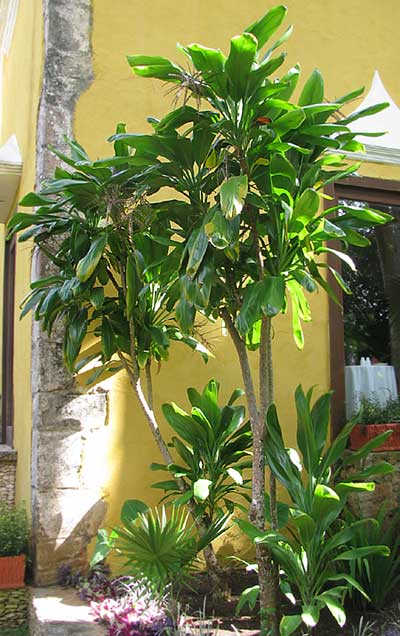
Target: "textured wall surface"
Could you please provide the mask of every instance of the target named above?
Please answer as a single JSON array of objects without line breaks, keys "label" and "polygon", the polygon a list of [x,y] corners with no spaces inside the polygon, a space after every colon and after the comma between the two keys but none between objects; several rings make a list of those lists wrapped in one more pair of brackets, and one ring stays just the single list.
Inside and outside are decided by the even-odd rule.
[{"label": "textured wall surface", "polygon": [[16,470],[17,452],[4,445],[0,445],[0,502],[5,502],[10,505],[14,505],[15,499]]},{"label": "textured wall surface", "polygon": [[[87,562],[86,547],[96,533],[105,513],[105,504],[101,495],[101,465],[97,466],[93,480],[93,463],[87,471],[87,462],[98,456],[96,450],[107,419],[107,394],[103,389],[86,393],[78,387],[64,368],[62,354],[62,329],[58,328],[50,338],[34,322],[32,353],[32,401],[33,416],[32,447],[32,515],[35,558],[35,581],[40,585],[56,582],[59,565],[67,562],[77,569],[84,567]],[[56,164],[48,149],[48,144],[64,149],[63,135],[72,136],[73,115],[77,98],[90,84],[92,77],[90,34],[91,30],[91,0],[44,0],[44,68],[38,120],[36,173],[38,181],[51,174]],[[33,278],[49,275],[51,266],[43,254],[35,253],[33,263]]]},{"label": "textured wall surface", "polygon": [[353,494],[349,497],[349,501],[351,509],[356,516],[360,518],[375,517],[381,505],[385,503],[388,514],[393,509],[400,507],[400,451],[387,451],[383,452],[372,452],[363,463],[363,468],[367,468],[381,461],[385,461],[391,464],[394,468],[393,473],[387,475],[379,478],[376,483],[375,491]]},{"label": "textured wall surface", "polygon": [[28,619],[29,601],[29,593],[26,587],[20,589],[0,590],[0,635],[2,632],[2,627],[6,628],[17,627],[26,623]]}]

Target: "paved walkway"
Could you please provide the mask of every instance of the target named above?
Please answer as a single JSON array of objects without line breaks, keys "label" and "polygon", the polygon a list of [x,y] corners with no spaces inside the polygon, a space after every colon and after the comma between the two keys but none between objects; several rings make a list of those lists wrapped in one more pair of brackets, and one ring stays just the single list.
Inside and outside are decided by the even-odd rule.
[{"label": "paved walkway", "polygon": [[31,588],[32,598],[30,624],[31,636],[105,636],[106,632],[103,627],[95,623],[90,613],[88,605],[79,599],[75,590],[57,587],[49,588]]}]

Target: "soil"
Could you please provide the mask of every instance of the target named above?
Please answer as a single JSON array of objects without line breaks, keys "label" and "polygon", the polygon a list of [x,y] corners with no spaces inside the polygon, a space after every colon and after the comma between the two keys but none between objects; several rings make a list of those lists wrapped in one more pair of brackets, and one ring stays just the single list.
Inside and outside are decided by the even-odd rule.
[{"label": "soil", "polygon": [[[233,569],[226,572],[228,583],[226,597],[213,604],[210,594],[208,578],[206,573],[198,573],[180,594],[181,604],[185,609],[185,613],[192,617],[194,627],[204,636],[228,636],[240,634],[244,636],[258,636],[259,632],[258,610],[257,606],[251,613],[247,606],[238,617],[235,609],[241,593],[246,588],[257,584],[256,574],[239,569]],[[328,611],[322,612],[319,623],[312,636],[400,636],[400,603],[399,599],[392,600],[384,610],[377,612],[372,611],[362,612],[346,608],[347,620],[345,627],[341,629]],[[283,613],[293,613],[293,608],[282,601]],[[208,617],[205,621],[204,616]]]}]

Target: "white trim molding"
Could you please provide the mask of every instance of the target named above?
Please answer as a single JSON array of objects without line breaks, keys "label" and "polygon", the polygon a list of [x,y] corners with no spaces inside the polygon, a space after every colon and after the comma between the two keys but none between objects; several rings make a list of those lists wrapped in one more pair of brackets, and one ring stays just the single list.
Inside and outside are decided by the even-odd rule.
[{"label": "white trim molding", "polygon": [[13,134],[9,139],[0,149],[0,223],[6,223],[12,211],[12,207],[15,202],[22,172],[22,160],[16,137]]}]

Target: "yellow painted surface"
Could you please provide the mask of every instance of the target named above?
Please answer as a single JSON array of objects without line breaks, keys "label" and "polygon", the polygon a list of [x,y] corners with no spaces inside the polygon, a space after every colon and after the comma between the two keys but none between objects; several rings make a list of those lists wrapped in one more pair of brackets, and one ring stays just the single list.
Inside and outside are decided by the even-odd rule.
[{"label": "yellow painted surface", "polygon": [[[232,4],[231,0],[178,0],[154,0],[150,3],[128,0],[93,0],[93,30],[92,39],[95,80],[78,101],[74,125],[76,136],[94,158],[110,154],[106,138],[113,133],[116,122],[126,122],[129,131],[149,131],[146,115],[161,116],[173,105],[162,83],[133,76],[125,60],[126,53],[160,54],[182,62],[182,57],[175,49],[175,43],[196,41],[228,50],[230,37],[264,13],[269,4],[262,0]],[[334,98],[364,84],[369,86],[375,69],[379,69],[383,82],[395,101],[400,105],[400,86],[398,79],[400,4],[397,0],[358,0],[329,3],[324,0],[286,0],[289,11],[287,23],[295,24],[295,32],[285,47],[289,53],[285,68],[301,61],[304,81],[316,64],[325,76],[327,97]],[[109,505],[106,523],[111,524],[118,520],[121,503],[128,498],[143,498],[151,505],[158,501],[158,492],[149,487],[160,475],[149,472],[149,463],[161,460],[125,377],[120,374],[111,381],[109,434],[106,460],[97,476],[103,482]],[[5,65],[4,82],[5,87],[4,118],[1,141],[16,132],[24,160],[24,172],[20,192],[32,190],[34,179],[35,130],[41,62],[41,0],[21,0],[12,52]],[[293,444],[295,425],[292,398],[295,387],[300,381],[306,388],[317,383],[319,391],[327,390],[329,382],[328,306],[326,296],[321,292],[312,298],[313,322],[305,327],[306,344],[302,352],[297,351],[293,341],[288,316],[274,320],[274,351],[276,375],[276,395],[282,423],[288,434],[288,441]],[[189,386],[203,387],[212,376],[222,382],[222,397],[226,398],[235,387],[242,385],[235,353],[219,327],[211,325],[207,334],[216,358],[205,366],[200,357],[178,344],[172,349],[170,362],[164,365],[155,379],[155,398],[158,408],[163,402],[173,400],[182,405],[186,404],[185,388]],[[15,412],[15,444],[19,452],[18,475],[18,496],[29,500],[31,396],[30,391],[30,317],[16,325]],[[30,245],[19,246],[16,298],[18,302],[27,291],[30,274]],[[399,168],[371,165],[361,168],[361,174],[399,179]],[[231,537],[224,540],[228,550]]]},{"label": "yellow painted surface", "polygon": [[[231,0],[195,2],[191,0],[156,0],[144,4],[136,0],[114,0],[111,8],[108,0],[95,0],[93,22],[93,53],[95,80],[78,102],[75,120],[75,135],[93,157],[110,154],[106,140],[117,122],[126,122],[129,131],[149,131],[146,116],[161,116],[173,105],[165,86],[160,82],[133,76],[125,60],[126,53],[158,54],[185,62],[175,48],[175,42],[187,43],[195,41],[229,51],[229,38],[263,14],[268,6],[263,0],[232,4]],[[327,98],[335,98],[361,85],[370,85],[375,68],[379,69],[384,83],[394,100],[400,103],[400,87],[397,68],[400,50],[397,26],[400,22],[400,3],[396,0],[386,0],[382,3],[371,0],[340,1],[332,4],[319,0],[288,0],[288,23],[295,24],[295,32],[285,47],[288,52],[286,69],[298,62],[302,64],[303,82],[317,64],[325,77]],[[121,373],[112,382],[110,409],[110,425],[112,429],[104,490],[110,495],[107,523],[117,522],[121,503],[127,498],[141,498],[152,505],[158,501],[158,492],[149,487],[162,474],[149,472],[149,463],[161,460],[136,401],[132,396],[126,379]],[[295,423],[292,398],[295,387],[300,381],[306,388],[316,383],[319,391],[327,390],[329,383],[328,303],[325,293],[321,292],[312,298],[313,323],[305,327],[306,344],[302,352],[297,351],[292,338],[290,320],[285,316],[274,321],[274,352],[276,375],[276,395],[282,423],[288,434],[288,441],[294,443]],[[232,389],[242,384],[235,354],[228,338],[223,336],[219,327],[210,326],[210,338],[216,358],[207,365],[180,344],[173,348],[170,362],[164,365],[155,380],[155,398],[158,405],[171,400],[186,405],[185,389],[189,386],[203,387],[209,378],[215,377],[223,383],[222,397],[227,397]],[[389,169],[384,166],[366,166],[360,171],[364,174],[399,179],[399,168]]]},{"label": "yellow painted surface", "polygon": [[[11,134],[16,134],[23,161],[23,171],[17,201],[25,193],[33,189],[35,180],[36,122],[40,84],[42,53],[42,9],[40,0],[21,0],[10,54],[4,60],[3,94],[3,120],[0,135],[0,145],[6,141]],[[31,244],[18,244],[16,272],[16,278],[14,390],[15,406],[14,433],[14,445],[18,452],[17,475],[17,499],[26,501],[28,509],[30,500],[31,432],[31,399],[30,372],[31,346],[31,316],[19,321],[19,303],[28,291],[30,278]]]}]

